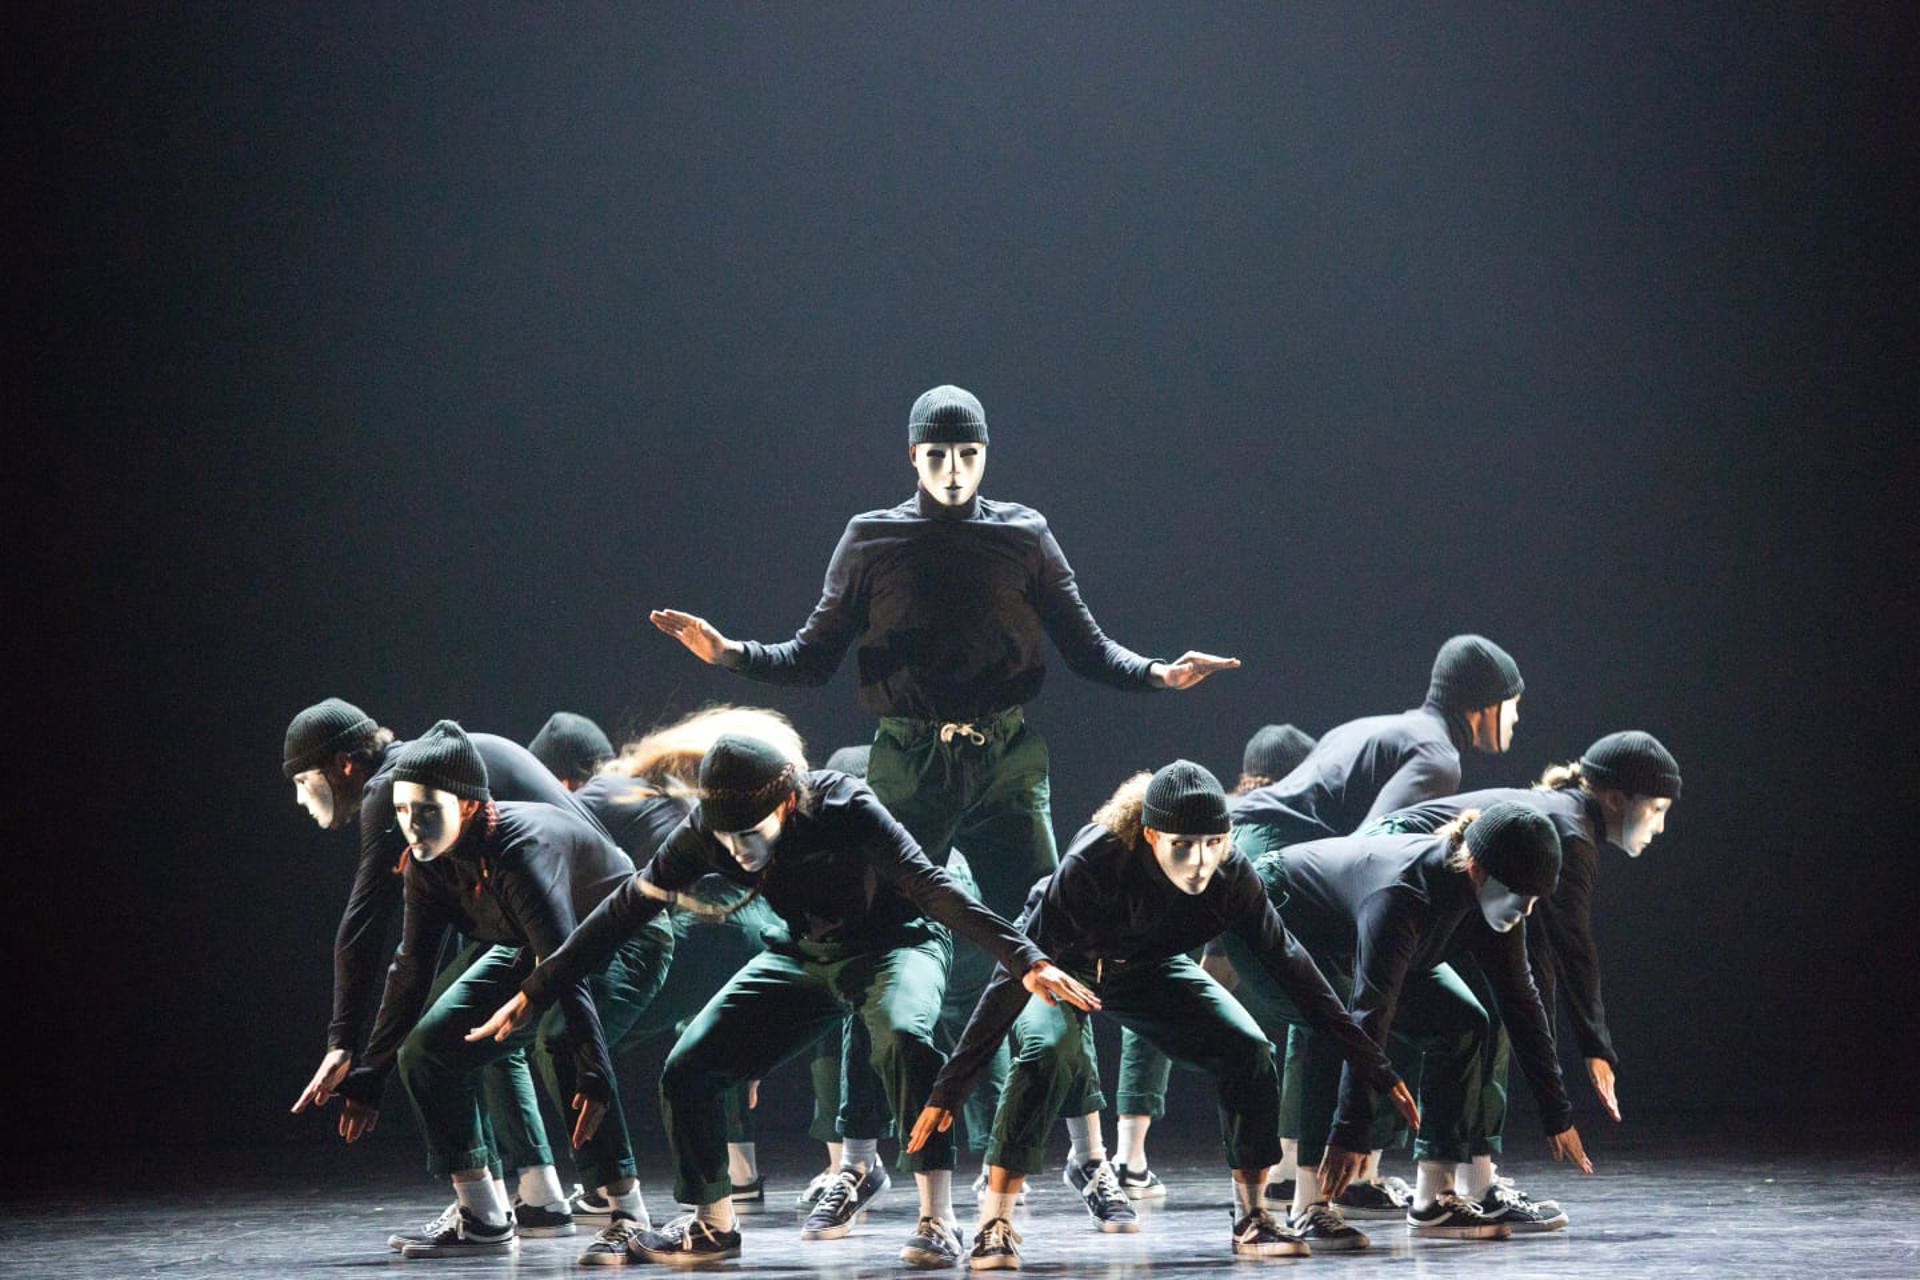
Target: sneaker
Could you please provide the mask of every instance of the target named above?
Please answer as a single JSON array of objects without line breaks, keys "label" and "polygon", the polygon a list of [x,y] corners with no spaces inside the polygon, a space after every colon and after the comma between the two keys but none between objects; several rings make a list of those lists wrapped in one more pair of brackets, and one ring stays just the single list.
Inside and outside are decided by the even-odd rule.
[{"label": "sneaker", "polygon": [[[989,1188],[988,1175],[983,1167],[971,1185],[973,1194],[976,1200],[988,1192]],[[1028,1185],[1023,1181],[1016,1203],[1022,1205],[1026,1204],[1028,1199]]]},{"label": "sneaker", "polygon": [[589,1191],[579,1184],[575,1184],[574,1190],[568,1201],[569,1212],[575,1221],[604,1225],[610,1222],[617,1208],[615,1203],[595,1191]]},{"label": "sneaker", "polygon": [[912,1266],[927,1268],[943,1268],[953,1266],[959,1259],[961,1243],[950,1224],[934,1217],[922,1215],[913,1234],[909,1238],[899,1255],[900,1261]]},{"label": "sneaker", "polygon": [[640,1261],[632,1252],[634,1243],[647,1228],[646,1224],[624,1214],[616,1214],[608,1226],[601,1230],[578,1260],[582,1265],[624,1265]]},{"label": "sneaker", "polygon": [[512,1219],[498,1224],[486,1223],[461,1206],[457,1211],[440,1231],[428,1238],[408,1241],[400,1251],[406,1259],[508,1254],[517,1252],[519,1243]]},{"label": "sneaker", "polygon": [[877,1164],[863,1173],[857,1169],[842,1169],[836,1173],[806,1219],[801,1234],[801,1240],[837,1239],[847,1235],[856,1221],[891,1183],[885,1165]]},{"label": "sneaker", "polygon": [[409,1243],[426,1243],[438,1237],[458,1222],[460,1207],[457,1200],[452,1203],[435,1219],[429,1221],[421,1227],[410,1230],[397,1231],[389,1236],[388,1246],[396,1252],[402,1251]]},{"label": "sneaker", "polygon": [[1257,1208],[1237,1218],[1233,1226],[1233,1251],[1236,1255],[1262,1257],[1310,1256],[1311,1250],[1306,1240],[1298,1234],[1280,1226],[1266,1210]]},{"label": "sneaker", "polygon": [[569,1206],[565,1203],[555,1206],[528,1205],[516,1199],[512,1207],[518,1233],[525,1237],[555,1237],[572,1235],[575,1231],[574,1218]]},{"label": "sneaker", "polygon": [[838,1169],[827,1169],[815,1175],[806,1185],[796,1199],[794,1208],[798,1211],[806,1212],[812,1209],[837,1173]]},{"label": "sneaker", "polygon": [[1102,1233],[1130,1233],[1139,1231],[1138,1217],[1110,1162],[1102,1159],[1081,1164],[1068,1163],[1063,1174],[1064,1182],[1079,1194]]},{"label": "sneaker", "polygon": [[1344,1216],[1356,1219],[1398,1219],[1406,1213],[1411,1204],[1411,1193],[1402,1180],[1396,1178],[1370,1182],[1355,1181],[1333,1202]]},{"label": "sneaker", "polygon": [[760,1208],[765,1205],[765,1176],[761,1175],[749,1183],[733,1185],[730,1195],[730,1201],[736,1207]]},{"label": "sneaker", "polygon": [[1295,1179],[1286,1179],[1280,1181],[1268,1183],[1264,1189],[1262,1195],[1264,1200],[1290,1206],[1294,1197],[1296,1184]]},{"label": "sneaker", "polygon": [[1368,1236],[1346,1223],[1339,1208],[1323,1201],[1309,1205],[1303,1213],[1290,1217],[1287,1222],[1288,1229],[1306,1240],[1313,1249],[1328,1252],[1365,1250],[1371,1245]]},{"label": "sneaker", "polygon": [[981,1227],[977,1234],[969,1256],[969,1265],[972,1270],[1020,1269],[1021,1263],[1018,1246],[1024,1239],[1006,1218],[996,1218]]},{"label": "sneaker", "polygon": [[1561,1207],[1556,1200],[1535,1200],[1519,1190],[1514,1179],[1504,1175],[1495,1175],[1495,1186],[1506,1190],[1525,1199],[1537,1207],[1551,1211],[1558,1211]]},{"label": "sneaker", "polygon": [[1438,1196],[1434,1204],[1424,1211],[1410,1206],[1407,1216],[1410,1234],[1418,1237],[1455,1239],[1504,1239],[1511,1235],[1511,1226],[1492,1221],[1474,1202],[1449,1191]]},{"label": "sneaker", "polygon": [[691,1215],[674,1219],[661,1229],[641,1231],[631,1245],[631,1253],[647,1261],[681,1265],[697,1266],[739,1256],[741,1240],[738,1230],[719,1230]]},{"label": "sneaker", "polygon": [[1149,1167],[1135,1172],[1124,1163],[1114,1167],[1122,1188],[1129,1200],[1158,1200],[1166,1198],[1167,1190],[1165,1185]]},{"label": "sneaker", "polygon": [[1518,1189],[1496,1183],[1477,1203],[1482,1212],[1492,1221],[1506,1225],[1515,1233],[1535,1233],[1550,1232],[1568,1226],[1568,1215],[1554,1202],[1535,1202]]}]

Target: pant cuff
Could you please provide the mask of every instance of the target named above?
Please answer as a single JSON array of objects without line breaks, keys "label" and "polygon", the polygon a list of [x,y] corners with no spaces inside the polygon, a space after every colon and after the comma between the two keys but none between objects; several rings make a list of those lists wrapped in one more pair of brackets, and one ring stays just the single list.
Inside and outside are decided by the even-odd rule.
[{"label": "pant cuff", "polygon": [[1040,1147],[1002,1147],[999,1143],[990,1141],[985,1154],[985,1165],[1006,1169],[1010,1172],[1025,1175],[1031,1175],[1044,1169],[1044,1149]]},{"label": "pant cuff", "polygon": [[1498,1135],[1469,1140],[1468,1147],[1473,1156],[1490,1155],[1498,1155],[1503,1153],[1503,1137]]},{"label": "pant cuff", "polygon": [[711,1204],[730,1197],[733,1185],[730,1179],[723,1175],[718,1180],[690,1181],[683,1177],[676,1176],[674,1187],[675,1200],[681,1204],[697,1206]]},{"label": "pant cuff", "polygon": [[1165,1094],[1154,1094],[1121,1092],[1116,1095],[1116,1114],[1124,1116],[1146,1116],[1156,1120],[1165,1115]]},{"label": "pant cuff", "polygon": [[487,1168],[495,1178],[502,1177],[502,1165],[485,1146],[458,1151],[446,1152],[430,1151],[428,1165],[429,1173],[436,1178],[449,1178],[454,1171]]},{"label": "pant cuff", "polygon": [[1470,1159],[1468,1142],[1462,1141],[1442,1142],[1416,1138],[1413,1145],[1413,1157],[1415,1161],[1433,1161],[1460,1164]]}]

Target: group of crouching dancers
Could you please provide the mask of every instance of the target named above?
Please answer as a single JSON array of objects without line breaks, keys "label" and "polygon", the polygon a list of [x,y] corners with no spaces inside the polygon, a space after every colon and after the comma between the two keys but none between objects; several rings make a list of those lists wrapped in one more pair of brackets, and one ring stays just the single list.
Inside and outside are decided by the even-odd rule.
[{"label": "group of crouching dancers", "polygon": [[[782,645],[730,640],[703,618],[662,609],[652,622],[703,660],[768,683],[821,684],[856,648],[862,703],[880,717],[874,741],[811,769],[800,736],[778,712],[712,707],[615,750],[591,720],[559,713],[528,748],[444,720],[408,743],[339,698],[308,706],[289,725],[282,768],[319,826],[359,832],[359,870],[337,937],[330,1048],[294,1110],[340,1100],[339,1133],[351,1142],[375,1126],[389,1076],[397,1075],[453,1202],[436,1220],[388,1240],[407,1259],[514,1253],[522,1239],[596,1228],[582,1264],[720,1264],[742,1253],[736,1211],[766,1198],[747,1119],[760,1081],[786,1059],[810,1054],[827,1167],[802,1194],[803,1240],[841,1238],[891,1185],[878,1141],[899,1137],[893,1172],[912,1174],[920,1208],[899,1260],[918,1267],[1019,1268],[1023,1193],[1060,1121],[1070,1144],[1064,1175],[1100,1232],[1139,1231],[1134,1202],[1167,1196],[1145,1150],[1175,1064],[1212,1078],[1231,1182],[1231,1252],[1260,1259],[1369,1248],[1352,1220],[1402,1220],[1409,1236],[1489,1240],[1565,1227],[1568,1214],[1498,1174],[1511,1061],[1526,1075],[1554,1156],[1590,1173],[1556,1054],[1553,1012],[1562,999],[1593,1089],[1619,1115],[1590,909],[1600,858],[1643,853],[1681,791],[1678,764],[1649,733],[1611,732],[1528,788],[1461,792],[1462,754],[1510,747],[1524,684],[1512,656],[1487,638],[1457,635],[1441,647],[1419,707],[1341,724],[1315,740],[1288,725],[1256,732],[1231,795],[1204,766],[1182,759],[1124,779],[1060,854],[1051,828],[1047,747],[1021,710],[1039,689],[1047,641],[1077,674],[1123,689],[1187,689],[1239,663],[1199,652],[1153,661],[1114,643],[1095,624],[1045,520],[1029,508],[978,497],[988,438],[977,398],[940,386],[915,402],[908,427],[915,496],[850,521],[807,625]],[[659,1093],[678,1215],[657,1224],[642,1198],[609,1051],[666,1041]],[[1117,1151],[1106,1150],[1092,1014],[1121,1025]],[[970,1246],[952,1204],[957,1122],[981,1160]],[[674,983],[674,958],[708,948],[740,962],[718,992]],[[577,1187],[564,1190],[540,1116],[539,1088],[567,1116]],[[1413,1182],[1381,1173],[1380,1159],[1412,1133]]]}]

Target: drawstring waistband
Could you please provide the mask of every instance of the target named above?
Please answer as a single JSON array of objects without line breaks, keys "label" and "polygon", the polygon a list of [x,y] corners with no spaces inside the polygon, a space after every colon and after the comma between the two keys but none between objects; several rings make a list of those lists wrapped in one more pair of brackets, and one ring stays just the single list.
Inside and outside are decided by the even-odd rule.
[{"label": "drawstring waistband", "polygon": [[986,734],[975,728],[974,724],[962,722],[944,722],[939,727],[939,739],[944,744],[949,743],[957,736],[965,736],[973,745],[984,746],[988,741]]}]

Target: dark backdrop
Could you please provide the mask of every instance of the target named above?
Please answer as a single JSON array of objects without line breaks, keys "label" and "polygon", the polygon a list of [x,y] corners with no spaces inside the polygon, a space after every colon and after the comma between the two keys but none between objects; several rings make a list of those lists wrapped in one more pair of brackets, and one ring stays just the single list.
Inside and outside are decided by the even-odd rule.
[{"label": "dark backdrop", "polygon": [[1128,697],[1056,673],[1032,712],[1054,745],[1056,818],[1063,840],[1123,773],[1185,753],[1229,775],[1252,728],[1289,718],[1309,728],[1417,703],[1436,644],[1459,629],[1491,634],[1518,656],[1529,685],[1513,755],[1468,760],[1468,785],[1517,783],[1618,727],[1655,731],[1682,759],[1688,792],[1647,858],[1605,866],[1598,914],[1628,1112],[1724,1107],[1806,1118],[1911,1105],[1915,882],[1903,820],[1915,807],[1910,433],[1913,427],[1914,10],[1900,6],[1548,6],[182,6],[10,6],[6,86],[7,523],[13,586],[7,808],[14,1028],[27,1143],[318,1136],[283,1113],[323,1048],[331,938],[352,858],[309,825],[277,771],[284,723],[307,702],[340,693],[409,735],[441,715],[525,740],[559,706],[632,730],[715,698],[756,699],[791,713],[819,753],[869,734],[846,670],[825,690],[770,691],[701,667],[644,621],[653,605],[701,611],[733,635],[780,639],[803,620],[844,519],[910,494],[903,419],[920,389],[953,380],[983,397],[995,436],[985,492],[1045,510],[1109,632],[1161,657],[1190,646],[1241,656],[1246,667],[1182,696]]}]

